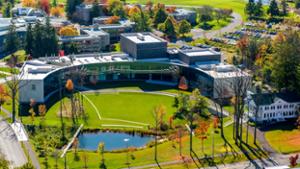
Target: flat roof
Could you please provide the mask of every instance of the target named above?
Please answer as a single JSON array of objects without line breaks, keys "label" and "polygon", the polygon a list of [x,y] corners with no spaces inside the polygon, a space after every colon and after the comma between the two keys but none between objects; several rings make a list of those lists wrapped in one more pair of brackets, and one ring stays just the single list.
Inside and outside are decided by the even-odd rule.
[{"label": "flat roof", "polygon": [[214,55],[216,54],[208,50],[206,51],[199,51],[189,52],[185,53],[186,55],[191,57],[196,56],[205,56],[210,55]]},{"label": "flat roof", "polygon": [[135,43],[139,44],[146,43],[155,43],[164,42],[166,41],[156,36],[151,33],[147,32],[143,32],[145,33],[123,33],[122,36],[123,36]]}]

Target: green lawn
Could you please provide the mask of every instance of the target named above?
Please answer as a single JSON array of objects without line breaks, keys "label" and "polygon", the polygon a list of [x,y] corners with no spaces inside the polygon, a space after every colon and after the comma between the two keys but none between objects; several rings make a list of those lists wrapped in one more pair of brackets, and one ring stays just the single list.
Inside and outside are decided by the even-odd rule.
[{"label": "green lawn", "polygon": [[[155,106],[161,104],[165,106],[167,111],[165,117],[165,121],[176,111],[172,106],[174,98],[169,96],[157,95],[153,94],[137,93],[107,93],[103,94],[87,93],[83,95],[85,95],[84,104],[85,110],[88,115],[88,122],[84,125],[88,128],[99,128],[103,125],[115,125],[115,124],[139,126],[146,128],[148,124],[152,125],[154,121],[152,114],[152,111]],[[59,110],[60,104],[56,102],[48,111],[46,115],[46,125],[60,125],[59,116]],[[23,117],[23,121],[28,124],[31,124],[32,122],[30,117]],[[69,105],[69,99],[65,98],[64,101],[65,105]],[[71,119],[66,119],[67,123],[71,124]],[[35,122],[37,123],[39,122],[38,118],[37,116]],[[134,123],[133,122],[144,123],[146,125]],[[127,120],[132,122],[120,121],[118,120]],[[99,113],[101,119],[99,119],[98,114]],[[83,122],[81,119],[80,121],[82,124]],[[66,106],[67,109],[70,106]],[[95,107],[92,106],[94,103]]]},{"label": "green lawn", "polygon": [[278,125],[270,130],[272,131],[267,131],[265,135],[268,141],[273,148],[277,151],[283,153],[289,153],[300,152],[300,130],[295,128],[289,127],[293,125],[289,124],[285,124],[287,125]]},{"label": "green lawn", "polygon": [[[245,20],[246,18],[246,17],[244,13],[245,3],[246,5],[245,0],[209,0],[211,1],[203,0],[175,0],[171,1],[167,0],[152,0],[152,2],[157,3],[161,3],[169,5],[182,5],[194,7],[195,6],[209,5],[216,8],[224,8],[231,9],[236,12],[240,14]],[[132,3],[140,3],[144,4],[149,0],[128,0],[125,2]]]}]

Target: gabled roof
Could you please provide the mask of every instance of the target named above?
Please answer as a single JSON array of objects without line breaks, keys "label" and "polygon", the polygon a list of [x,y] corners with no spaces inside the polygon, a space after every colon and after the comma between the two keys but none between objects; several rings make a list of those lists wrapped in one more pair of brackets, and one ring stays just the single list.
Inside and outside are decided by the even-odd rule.
[{"label": "gabled roof", "polygon": [[294,93],[290,93],[290,92],[288,93],[268,93],[252,94],[251,96],[256,105],[268,105],[272,104],[276,101],[276,97],[277,98],[281,99],[289,103],[293,103],[300,102],[300,96]]}]

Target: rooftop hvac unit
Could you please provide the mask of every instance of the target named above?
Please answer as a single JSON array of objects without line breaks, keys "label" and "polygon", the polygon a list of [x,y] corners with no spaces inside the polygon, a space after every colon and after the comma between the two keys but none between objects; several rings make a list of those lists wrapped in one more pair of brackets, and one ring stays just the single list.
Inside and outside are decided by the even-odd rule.
[{"label": "rooftop hvac unit", "polygon": [[146,40],[145,39],[143,34],[139,33],[137,33],[137,38],[142,41]]}]

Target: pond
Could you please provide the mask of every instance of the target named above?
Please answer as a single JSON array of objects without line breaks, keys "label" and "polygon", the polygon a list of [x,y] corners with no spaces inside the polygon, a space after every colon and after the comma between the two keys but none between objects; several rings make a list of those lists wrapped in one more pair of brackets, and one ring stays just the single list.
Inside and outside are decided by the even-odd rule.
[{"label": "pond", "polygon": [[[142,147],[144,146],[152,140],[155,138],[152,136],[143,136],[136,134],[137,135],[132,135],[125,133],[102,132],[101,132],[96,132],[98,133],[83,133],[78,136],[79,143],[79,147],[80,149],[91,150],[97,150],[98,146],[100,142],[103,142],[105,146],[105,150],[108,151],[116,150],[126,148],[128,143],[129,148],[130,147]],[[125,142],[124,139],[128,139],[128,142]]]}]

